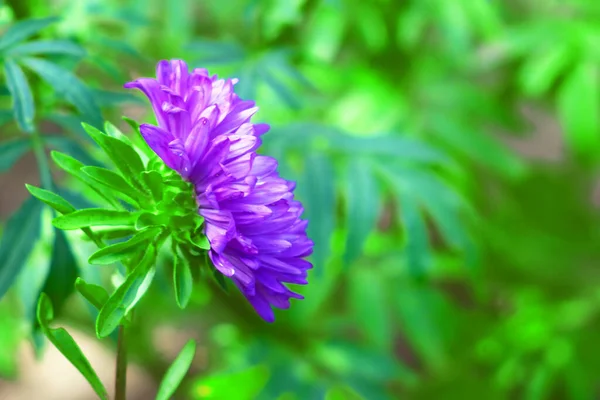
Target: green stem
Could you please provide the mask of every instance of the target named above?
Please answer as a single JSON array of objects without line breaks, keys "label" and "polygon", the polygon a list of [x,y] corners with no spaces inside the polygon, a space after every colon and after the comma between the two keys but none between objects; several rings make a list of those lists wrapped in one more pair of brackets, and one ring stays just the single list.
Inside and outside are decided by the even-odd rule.
[{"label": "green stem", "polygon": [[38,168],[40,176],[41,186],[48,190],[53,190],[53,184],[50,167],[47,156],[45,150],[43,140],[40,134],[36,130],[32,135],[31,141]]},{"label": "green stem", "polygon": [[126,400],[126,389],[127,367],[127,336],[125,325],[120,325],[118,333],[117,356],[116,361],[115,390],[115,400]]}]

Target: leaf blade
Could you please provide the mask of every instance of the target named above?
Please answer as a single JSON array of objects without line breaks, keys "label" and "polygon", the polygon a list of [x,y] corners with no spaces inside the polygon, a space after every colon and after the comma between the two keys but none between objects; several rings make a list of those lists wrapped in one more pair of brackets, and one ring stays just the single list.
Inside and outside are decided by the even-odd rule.
[{"label": "leaf blade", "polygon": [[22,70],[18,64],[9,58],[5,60],[4,67],[8,88],[11,94],[13,102],[13,113],[21,130],[28,133],[32,133],[34,129],[35,107],[30,86]]},{"label": "leaf blade", "polygon": [[190,367],[194,358],[196,349],[196,344],[194,340],[189,340],[184,346],[165,374],[160,384],[156,398],[156,400],[169,400],[174,394]]}]

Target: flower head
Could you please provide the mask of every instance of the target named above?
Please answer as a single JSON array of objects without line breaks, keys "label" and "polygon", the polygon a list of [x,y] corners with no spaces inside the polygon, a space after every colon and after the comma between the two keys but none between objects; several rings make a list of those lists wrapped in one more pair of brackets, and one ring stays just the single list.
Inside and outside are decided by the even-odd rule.
[{"label": "flower head", "polygon": [[153,108],[159,126],[143,124],[139,128],[146,142],[168,166],[194,185],[199,214],[205,219],[205,233],[210,243],[209,255],[216,269],[233,280],[261,317],[270,322],[275,319],[271,307],[288,308],[290,298],[303,298],[286,287],[283,283],[306,284],[307,272],[312,266],[305,258],[312,253],[313,243],[306,235],[307,221],[300,219],[303,209],[301,203],[293,199],[294,183],[281,178],[276,171],[277,161],[273,158],[255,153],[261,143],[260,137],[270,129],[267,124],[254,124],[249,121],[258,109],[253,101],[241,100],[234,92],[235,79],[218,79],[216,75],[209,76],[207,69],[195,69],[190,73],[185,62],[179,60],[162,61],[157,64],[156,79],[142,78],[126,84],[125,88],[137,88],[147,96]]}]

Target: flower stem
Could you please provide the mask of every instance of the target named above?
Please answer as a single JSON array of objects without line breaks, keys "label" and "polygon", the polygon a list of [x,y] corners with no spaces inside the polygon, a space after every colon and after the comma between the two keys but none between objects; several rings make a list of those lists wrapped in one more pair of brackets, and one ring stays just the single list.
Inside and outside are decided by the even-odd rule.
[{"label": "flower stem", "polygon": [[116,361],[115,390],[115,400],[126,400],[126,391],[127,369],[127,341],[125,325],[120,325],[118,333],[117,356]]}]

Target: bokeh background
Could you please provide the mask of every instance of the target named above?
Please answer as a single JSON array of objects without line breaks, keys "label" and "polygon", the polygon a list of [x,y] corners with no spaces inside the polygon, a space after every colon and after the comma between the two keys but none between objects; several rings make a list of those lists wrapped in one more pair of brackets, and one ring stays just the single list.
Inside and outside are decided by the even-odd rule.
[{"label": "bokeh background", "polygon": [[[36,105],[36,125],[47,149],[55,148],[93,164],[97,152],[78,126],[101,115],[130,134],[121,114],[145,122],[153,119],[145,99],[121,89],[123,83],[138,76],[151,76],[157,59],[178,58],[222,76],[239,78],[238,93],[262,107],[256,119],[272,125],[261,151],[279,158],[281,174],[298,182],[297,195],[304,202],[311,236],[316,243],[309,286],[298,288],[307,298],[278,313],[275,325],[262,322],[233,287],[227,294],[207,275],[197,282],[190,307],[183,311],[176,307],[170,282],[170,254],[163,254],[164,271],[140,306],[131,358],[130,398],[152,399],[158,382],[186,339],[197,338],[199,351],[177,399],[265,399],[592,399],[600,397],[600,192],[598,187],[600,148],[600,2],[589,0],[77,0],[5,0],[0,8],[0,32],[27,18],[61,17],[26,40],[55,40],[55,48],[12,51],[0,47],[0,62],[21,64]],[[19,274],[0,302],[0,399],[94,399],[93,393],[76,371],[36,331],[32,311],[40,291],[60,285],[57,325],[68,327],[108,385],[112,377],[115,341],[94,339],[93,312],[71,288],[75,276],[104,283],[111,272],[85,263],[94,246],[75,236],[62,248],[48,226],[49,210],[29,204],[24,184],[41,182],[28,139],[14,120],[4,66],[0,83],[0,226],[5,226],[0,245],[0,287],[8,275]],[[85,190],[52,167],[53,180],[71,200],[85,204]],[[61,68],[37,70],[24,57],[34,56]]]}]

